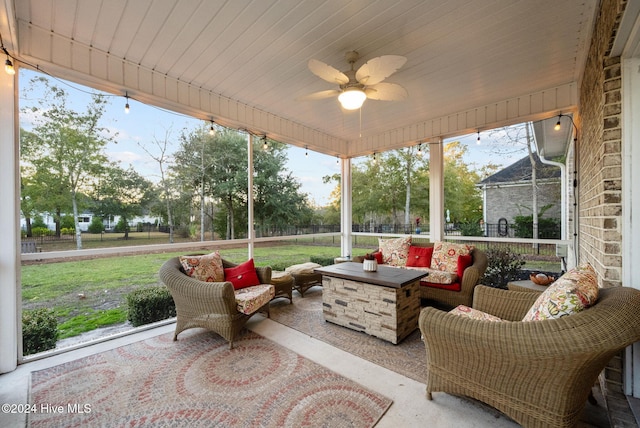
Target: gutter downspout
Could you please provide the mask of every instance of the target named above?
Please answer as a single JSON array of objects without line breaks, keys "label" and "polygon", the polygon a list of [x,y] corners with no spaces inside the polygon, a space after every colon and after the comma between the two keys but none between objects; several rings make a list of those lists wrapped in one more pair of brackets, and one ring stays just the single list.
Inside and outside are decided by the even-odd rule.
[{"label": "gutter downspout", "polygon": [[[544,148],[539,150],[539,159],[544,164],[555,166],[560,168],[561,174],[561,225],[562,223],[561,232],[561,240],[567,240],[567,208],[566,204],[567,196],[566,167],[564,164],[546,159],[544,156]],[[569,259],[565,267],[565,271],[577,265],[577,261],[574,257],[569,257],[569,252],[567,255]]]}]

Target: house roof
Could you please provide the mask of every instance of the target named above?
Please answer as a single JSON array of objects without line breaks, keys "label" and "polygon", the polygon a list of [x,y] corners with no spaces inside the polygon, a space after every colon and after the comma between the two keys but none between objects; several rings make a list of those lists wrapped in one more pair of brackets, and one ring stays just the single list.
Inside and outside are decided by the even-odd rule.
[{"label": "house roof", "polygon": [[[239,0],[235,1],[151,0],[122,1],[102,0],[5,0],[0,7],[0,29],[5,47],[15,59],[65,79],[195,117],[267,136],[283,142],[341,157],[351,157],[416,144],[575,111],[578,104],[577,93],[599,0],[490,1],[486,0],[354,0]],[[384,82],[400,84],[409,92],[405,101],[366,101],[360,112],[342,112],[335,97],[311,101],[299,100],[304,95],[338,87],[312,74],[307,64],[313,58],[342,71],[349,69],[344,53],[355,49],[361,56],[355,67],[382,55],[400,55],[407,58],[406,64]]]},{"label": "house roof", "polygon": [[[479,185],[486,185],[504,183],[531,182],[532,177],[532,167],[529,155],[512,164],[481,181]],[[533,155],[535,163],[536,173],[536,179],[542,180],[547,179],[560,179],[561,175],[561,171],[559,167],[554,166],[542,163],[537,153],[534,152]]]}]

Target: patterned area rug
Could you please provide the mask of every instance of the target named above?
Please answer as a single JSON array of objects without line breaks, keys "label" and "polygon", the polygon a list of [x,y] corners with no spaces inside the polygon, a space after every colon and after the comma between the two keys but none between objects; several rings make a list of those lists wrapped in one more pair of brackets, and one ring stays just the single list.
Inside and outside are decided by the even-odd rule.
[{"label": "patterned area rug", "polygon": [[325,321],[322,310],[322,287],[314,287],[305,293],[304,299],[294,292],[294,302],[292,306],[287,299],[279,299],[273,302],[270,307],[271,319],[352,354],[420,382],[426,383],[426,365],[424,344],[420,338],[420,333],[418,329],[396,345],[365,333],[356,331]]},{"label": "patterned area rug", "polygon": [[300,427],[304,426],[349,427],[373,427],[393,402],[359,385],[252,332],[246,332],[231,351],[220,336],[198,329],[183,332],[176,343],[172,341],[173,332],[40,371],[31,374],[30,403],[36,411],[28,416],[29,427],[76,426],[99,427],[214,427]]}]

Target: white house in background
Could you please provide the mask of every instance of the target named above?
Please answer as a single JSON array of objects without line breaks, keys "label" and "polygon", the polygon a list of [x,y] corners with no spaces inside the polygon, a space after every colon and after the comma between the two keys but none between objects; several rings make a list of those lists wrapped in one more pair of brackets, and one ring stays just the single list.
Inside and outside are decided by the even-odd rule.
[{"label": "white house in background", "polygon": [[[133,231],[140,224],[144,224],[148,223],[155,224],[161,224],[161,220],[160,218],[148,215],[141,216],[137,216],[127,222]],[[86,211],[79,215],[78,221],[80,230],[83,232],[87,232],[90,225],[93,219],[94,215],[93,213]],[[112,231],[120,220],[121,216],[115,215],[117,216],[110,216],[102,221],[105,228],[105,231]],[[42,218],[48,229],[54,231],[55,229],[55,225],[54,216],[48,213],[41,214]],[[21,230],[26,230],[26,220],[22,215],[20,221]]]}]

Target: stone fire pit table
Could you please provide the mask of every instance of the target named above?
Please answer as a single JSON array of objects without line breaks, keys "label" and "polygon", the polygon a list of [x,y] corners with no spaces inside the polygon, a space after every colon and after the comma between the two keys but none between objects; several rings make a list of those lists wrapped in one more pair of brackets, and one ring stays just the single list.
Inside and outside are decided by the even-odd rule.
[{"label": "stone fire pit table", "polygon": [[314,271],[322,275],[323,291],[323,312],[325,320],[354,330],[364,332],[392,343],[397,344],[416,329],[420,310],[420,300],[419,281],[427,273],[419,271],[382,266],[378,266],[377,272],[365,272],[361,263],[347,262],[314,269]]}]

